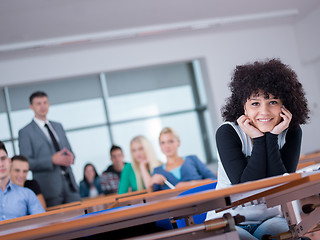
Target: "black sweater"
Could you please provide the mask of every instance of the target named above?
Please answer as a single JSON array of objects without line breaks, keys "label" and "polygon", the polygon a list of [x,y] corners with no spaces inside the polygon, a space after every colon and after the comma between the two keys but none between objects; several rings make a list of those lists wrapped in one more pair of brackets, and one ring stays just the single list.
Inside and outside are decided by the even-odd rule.
[{"label": "black sweater", "polygon": [[286,136],[286,141],[282,149],[279,149],[278,142],[278,135],[266,132],[264,136],[253,139],[253,146],[250,158],[245,156],[242,151],[242,143],[235,129],[230,124],[224,124],[217,130],[216,137],[217,146],[221,161],[226,173],[230,180],[231,184],[235,184],[284,174],[285,173],[291,173],[295,172],[299,159],[302,135],[302,131],[300,127],[293,129],[288,129]]}]

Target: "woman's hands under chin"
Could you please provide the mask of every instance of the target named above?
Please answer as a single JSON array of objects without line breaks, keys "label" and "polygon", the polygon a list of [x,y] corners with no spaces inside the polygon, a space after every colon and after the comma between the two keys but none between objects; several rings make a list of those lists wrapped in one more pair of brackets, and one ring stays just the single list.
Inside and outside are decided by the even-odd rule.
[{"label": "woman's hands under chin", "polygon": [[143,159],[138,162],[140,167],[147,167],[148,163],[148,159]]},{"label": "woman's hands under chin", "polygon": [[251,124],[252,121],[245,115],[241,115],[237,120],[237,122],[240,127],[249,137],[254,138],[260,137],[264,135],[262,132]]},{"label": "woman's hands under chin", "polygon": [[291,112],[288,110],[283,106],[281,108],[282,112],[280,114],[281,118],[282,116],[283,121],[276,125],[271,132],[273,134],[279,135],[282,132],[289,127],[290,121],[291,123],[292,116]]}]

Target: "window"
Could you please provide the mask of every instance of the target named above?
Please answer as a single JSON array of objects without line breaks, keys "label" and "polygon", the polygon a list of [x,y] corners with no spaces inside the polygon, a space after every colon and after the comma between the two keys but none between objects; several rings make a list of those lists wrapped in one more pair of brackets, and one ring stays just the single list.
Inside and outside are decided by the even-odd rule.
[{"label": "window", "polygon": [[107,167],[110,163],[109,157],[109,150],[111,146],[108,135],[108,130],[105,125],[100,127],[94,127],[81,130],[72,131],[67,133],[67,136],[70,143],[73,151],[75,155],[75,163],[72,167],[77,182],[81,181],[83,177],[83,168],[86,163],[92,163],[100,175]]},{"label": "window", "polygon": [[9,140],[10,138],[10,129],[8,121],[8,115],[6,109],[4,93],[4,89],[1,89],[0,94],[0,139],[4,141],[5,140]]},{"label": "window", "polygon": [[[83,168],[86,163],[90,162],[94,164],[99,174],[111,164],[109,150],[112,144],[120,145],[124,151],[126,161],[131,163],[130,148],[130,140],[137,135],[145,135],[152,143],[159,159],[165,163],[165,156],[161,153],[158,141],[159,133],[162,128],[168,126],[173,127],[181,137],[181,145],[179,149],[179,156],[195,154],[205,163],[214,161],[215,157],[212,153],[214,149],[213,129],[206,105],[207,101],[199,61],[179,63],[107,73],[99,73],[88,76],[84,76],[26,85],[7,87],[0,93],[0,136],[10,150],[10,154],[19,153],[18,144],[18,131],[32,120],[33,112],[29,108],[29,95],[38,90],[45,91],[49,95],[50,107],[47,119],[61,122],[66,131],[69,140],[76,157],[74,166],[72,166],[77,183],[83,178]],[[9,100],[7,104],[5,99]]]}]

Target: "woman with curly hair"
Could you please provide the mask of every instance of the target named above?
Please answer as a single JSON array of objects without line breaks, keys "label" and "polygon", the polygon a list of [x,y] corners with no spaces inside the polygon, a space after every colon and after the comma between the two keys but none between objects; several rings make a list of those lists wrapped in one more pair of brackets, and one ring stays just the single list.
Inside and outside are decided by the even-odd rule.
[{"label": "woman with curly hair", "polygon": [[[295,172],[299,160],[302,134],[299,124],[305,124],[309,117],[309,111],[303,88],[294,71],[278,59],[266,60],[236,67],[230,84],[231,94],[222,110],[222,115],[225,121],[216,132],[216,138],[218,153],[218,180],[217,189],[225,188],[235,184]],[[261,239],[264,234],[276,235],[280,233],[288,231],[288,226],[284,218],[278,217],[281,213],[279,207],[269,208],[263,203],[244,207],[240,206],[232,210],[232,214],[240,214],[246,216],[246,222],[237,228],[241,239]]]}]

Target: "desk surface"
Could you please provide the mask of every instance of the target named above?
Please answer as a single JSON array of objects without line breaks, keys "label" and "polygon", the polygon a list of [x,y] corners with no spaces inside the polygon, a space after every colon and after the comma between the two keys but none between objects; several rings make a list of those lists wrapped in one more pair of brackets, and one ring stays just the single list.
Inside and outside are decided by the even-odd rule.
[{"label": "desk surface", "polygon": [[102,204],[105,202],[107,203],[117,201],[118,199],[125,198],[132,196],[140,195],[143,194],[147,193],[147,190],[140,190],[142,191],[128,192],[130,193],[120,194],[100,195],[96,197],[92,198],[85,198],[80,201],[64,204],[59,205],[47,208],[46,210],[49,212],[54,210],[61,209],[65,209],[75,206],[83,205],[81,206],[85,207],[94,206],[98,204]]},{"label": "desk surface", "polygon": [[95,198],[88,198],[83,201],[59,205],[51,208],[51,210],[44,213],[37,214],[25,216],[8,220],[0,221],[0,236],[6,229],[6,232],[13,231],[18,228],[23,229],[27,226],[31,228],[31,225],[38,225],[49,224],[53,222],[69,220],[75,217],[80,216],[86,213],[90,213],[99,211],[120,206],[124,206],[153,201],[156,200],[165,199],[176,196],[181,192],[185,191],[191,188],[203,185],[215,181],[207,181],[207,180],[195,185],[155,192],[147,193],[146,190],[131,192],[119,195],[115,194],[104,196],[99,196]]},{"label": "desk surface", "polygon": [[180,209],[183,210],[188,208],[192,208],[196,211],[195,205],[200,206],[206,203],[206,208],[200,209],[205,211],[222,207],[213,205],[213,200],[224,199],[234,194],[237,194],[268,187],[276,186],[285,183],[297,180],[301,178],[301,174],[294,173],[289,175],[270,178],[236,185],[229,188],[218,190],[213,190],[177,198],[172,198],[160,202],[154,202],[122,208],[120,208],[106,212],[98,213],[94,215],[85,216],[79,219],[75,219],[64,222],[56,223],[49,226],[43,226],[39,225],[36,229],[32,229],[2,236],[2,239],[38,239],[57,236],[61,239],[65,236],[70,236],[71,233],[81,237],[82,232],[87,234],[99,233],[95,230],[104,225],[104,230],[108,229],[108,226],[112,226],[112,230],[123,228],[120,225],[127,227],[136,225],[135,220],[140,219],[150,222],[171,217],[175,217],[174,212]]},{"label": "desk surface", "polygon": [[115,204],[114,207],[123,206],[128,206],[136,204],[144,203],[148,203],[154,201],[158,201],[167,199],[178,196],[179,194],[188,190],[192,188],[197,187],[211,183],[213,183],[217,181],[217,180],[212,181],[210,180],[205,180],[200,183],[194,185],[188,186],[172,189],[165,190],[147,193],[142,195],[129,196],[129,197],[118,199]]},{"label": "desk surface", "polygon": [[304,162],[309,162],[311,161],[320,162],[320,152],[316,152],[314,153],[308,154],[300,156],[299,163]]}]

